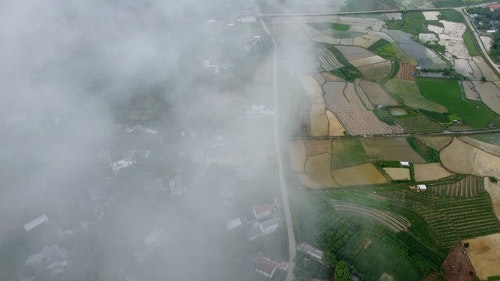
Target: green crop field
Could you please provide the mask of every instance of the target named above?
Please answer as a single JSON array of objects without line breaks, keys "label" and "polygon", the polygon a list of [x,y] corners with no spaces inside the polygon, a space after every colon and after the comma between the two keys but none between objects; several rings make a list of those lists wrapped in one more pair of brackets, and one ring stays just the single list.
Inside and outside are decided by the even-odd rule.
[{"label": "green crop field", "polygon": [[368,162],[367,156],[365,151],[361,143],[358,139],[347,139],[345,140],[336,140],[332,142],[332,170],[350,167],[362,164]]},{"label": "green crop field", "polygon": [[399,79],[392,79],[387,81],[384,85],[387,91],[409,107],[417,109],[422,109],[430,111],[441,112],[447,112],[446,107],[439,104],[431,101],[423,97],[420,93],[420,91],[417,85],[414,81],[411,81]]},{"label": "green crop field", "polygon": [[448,108],[449,114],[456,114],[460,116],[464,124],[474,129],[488,128],[489,121],[490,122],[500,123],[500,119],[488,110],[486,106],[481,102],[467,101],[462,98],[462,91],[457,80],[438,79],[420,78],[416,81],[422,95],[427,99]]}]

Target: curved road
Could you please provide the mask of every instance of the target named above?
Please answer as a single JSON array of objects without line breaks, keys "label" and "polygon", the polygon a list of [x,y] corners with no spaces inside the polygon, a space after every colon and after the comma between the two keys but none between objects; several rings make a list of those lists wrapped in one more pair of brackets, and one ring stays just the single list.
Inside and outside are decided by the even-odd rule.
[{"label": "curved road", "polygon": [[[275,113],[273,121],[274,129],[274,138],[275,152],[277,159],[279,178],[280,189],[282,197],[283,211],[285,218],[287,230],[289,251],[289,257],[288,268],[286,277],[286,281],[293,281],[294,260],[296,255],[296,244],[289,205],[286,182],[283,165],[282,154],[282,150],[280,138],[279,113],[278,83],[277,70],[277,45],[274,37],[272,37],[273,47],[273,95],[274,111]],[[266,31],[267,34],[272,36],[272,34],[261,18],[260,20],[262,25]]]}]

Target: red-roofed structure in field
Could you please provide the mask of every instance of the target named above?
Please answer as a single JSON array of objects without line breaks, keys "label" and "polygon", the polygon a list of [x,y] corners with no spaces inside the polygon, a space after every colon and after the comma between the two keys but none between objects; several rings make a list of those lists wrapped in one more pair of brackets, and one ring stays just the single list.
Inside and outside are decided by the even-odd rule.
[{"label": "red-roofed structure in field", "polygon": [[500,9],[500,4],[494,3],[496,4],[492,4],[488,5],[488,7],[492,12],[498,9]]},{"label": "red-roofed structure in field", "polygon": [[279,268],[280,264],[266,257],[261,257],[257,262],[255,266],[255,271],[260,274],[270,279],[272,279],[277,269]]},{"label": "red-roofed structure in field", "polygon": [[265,218],[271,215],[273,211],[274,205],[270,203],[264,203],[262,204],[253,206],[252,209],[252,213],[257,220],[264,218]]}]

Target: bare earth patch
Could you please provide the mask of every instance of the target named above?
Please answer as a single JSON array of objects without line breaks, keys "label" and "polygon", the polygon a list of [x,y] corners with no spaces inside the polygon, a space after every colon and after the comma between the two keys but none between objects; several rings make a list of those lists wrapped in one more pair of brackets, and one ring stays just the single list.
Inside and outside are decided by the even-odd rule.
[{"label": "bare earth patch", "polygon": [[416,181],[427,181],[436,180],[453,175],[452,173],[442,167],[440,163],[430,163],[428,164],[414,164],[414,168],[415,178]]},{"label": "bare earth patch", "polygon": [[474,85],[472,81],[461,81],[465,94],[466,98],[470,100],[479,101],[481,100],[479,93],[476,90]]},{"label": "bare earth patch", "polygon": [[461,246],[456,246],[451,249],[443,265],[445,273],[445,277],[446,281],[472,281],[474,278],[474,269],[468,257],[467,257],[465,249]]},{"label": "bare earth patch", "polygon": [[361,142],[365,150],[368,157],[372,159],[384,160],[391,161],[409,161],[413,163],[426,163],[426,161],[417,153],[412,149],[408,143],[405,138],[393,138],[389,139],[383,138],[367,138],[365,139],[361,139]]},{"label": "bare earth patch", "polygon": [[332,179],[331,168],[331,159],[332,155],[328,153],[318,155],[314,156],[307,157],[305,168],[306,167],[307,174],[310,180],[322,187],[332,187],[337,186],[336,182]]},{"label": "bare earth patch", "polygon": [[422,12],[424,16],[426,21],[436,21],[440,19],[438,17],[441,13],[437,11],[436,11],[426,11]]},{"label": "bare earth patch", "polygon": [[487,280],[489,276],[500,275],[500,233],[494,234],[480,237],[463,241],[463,243],[469,243],[469,246],[466,251],[470,259],[478,277],[482,280]]},{"label": "bare earth patch", "polygon": [[457,138],[455,138],[450,145],[443,149],[440,153],[441,162],[445,168],[456,173],[469,174],[481,176],[492,176],[500,178],[500,158],[464,142]]},{"label": "bare earth patch", "polygon": [[387,182],[387,180],[377,169],[374,165],[370,163],[365,164],[342,169],[336,170],[332,172],[333,177],[338,184],[342,186],[359,185],[379,184]]},{"label": "bare earth patch", "polygon": [[480,96],[482,101],[493,111],[497,114],[500,114],[500,90],[494,83],[490,82],[477,81],[473,81],[473,83],[477,92],[478,92]]},{"label": "bare earth patch", "polygon": [[409,180],[411,179],[410,174],[410,170],[407,168],[400,168],[390,167],[388,168],[383,168],[383,169],[389,176],[392,180]]},{"label": "bare earth patch", "polygon": [[320,104],[314,104],[311,106],[310,115],[310,134],[313,136],[327,136],[329,133],[329,128],[328,119],[326,114],[324,105]]},{"label": "bare earth patch", "polygon": [[494,183],[489,180],[489,178],[485,177],[484,180],[485,185],[485,189],[489,194],[492,200],[492,204],[493,206],[494,212],[498,220],[500,220],[500,184],[498,183]]}]

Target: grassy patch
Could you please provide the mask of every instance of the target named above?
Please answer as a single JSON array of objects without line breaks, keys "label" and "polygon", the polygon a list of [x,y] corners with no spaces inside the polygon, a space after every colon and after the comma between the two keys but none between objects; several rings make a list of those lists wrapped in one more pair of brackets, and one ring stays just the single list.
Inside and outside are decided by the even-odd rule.
[{"label": "grassy patch", "polygon": [[334,30],[341,31],[345,31],[349,30],[351,26],[347,24],[337,23],[333,23],[332,22],[331,27]]},{"label": "grassy patch", "polygon": [[418,87],[416,83],[412,81],[405,80],[399,79],[392,79],[385,82],[384,86],[388,92],[394,96],[400,101],[408,106],[412,108],[419,109],[423,109],[431,111],[440,112],[445,112],[447,111],[446,107],[431,101],[427,99],[422,96]]},{"label": "grassy patch", "polygon": [[395,123],[395,121],[391,114],[387,112],[384,108],[375,108],[374,110],[374,114],[376,115],[378,119],[385,123],[389,125],[394,125]]},{"label": "grassy patch", "polygon": [[455,10],[451,9],[446,9],[448,10],[440,10],[439,20],[443,20],[455,22],[459,22],[464,23],[465,21],[461,13]]},{"label": "grassy patch", "polygon": [[439,8],[442,7],[456,7],[464,5],[462,4],[464,3],[460,0],[433,0],[432,2],[434,6]]},{"label": "grassy patch", "polygon": [[425,18],[422,12],[416,11],[412,11],[408,12],[403,12],[403,20],[390,20],[386,21],[387,29],[397,29],[402,30],[416,36],[420,33],[427,33],[426,22]]},{"label": "grassy patch", "polygon": [[368,50],[369,50],[382,57],[388,59],[393,60],[398,58],[396,50],[396,46],[393,44],[384,39],[380,39],[369,47]]},{"label": "grassy patch", "polygon": [[359,140],[355,139],[350,140],[336,140],[332,142],[332,170],[335,170],[354,166],[362,164],[368,162],[367,156],[365,151]]},{"label": "grassy patch", "polygon": [[462,91],[457,80],[418,78],[417,83],[418,87],[423,96],[427,99],[442,105],[448,108],[450,114],[456,114],[461,117],[464,124],[465,125],[475,129],[486,128],[488,127],[489,122],[500,122],[500,119],[490,112],[482,102],[466,101],[462,99]]},{"label": "grassy patch", "polygon": [[449,121],[448,114],[443,113],[439,112],[425,110],[423,109],[419,109],[418,112],[440,123],[442,123],[447,124]]}]

